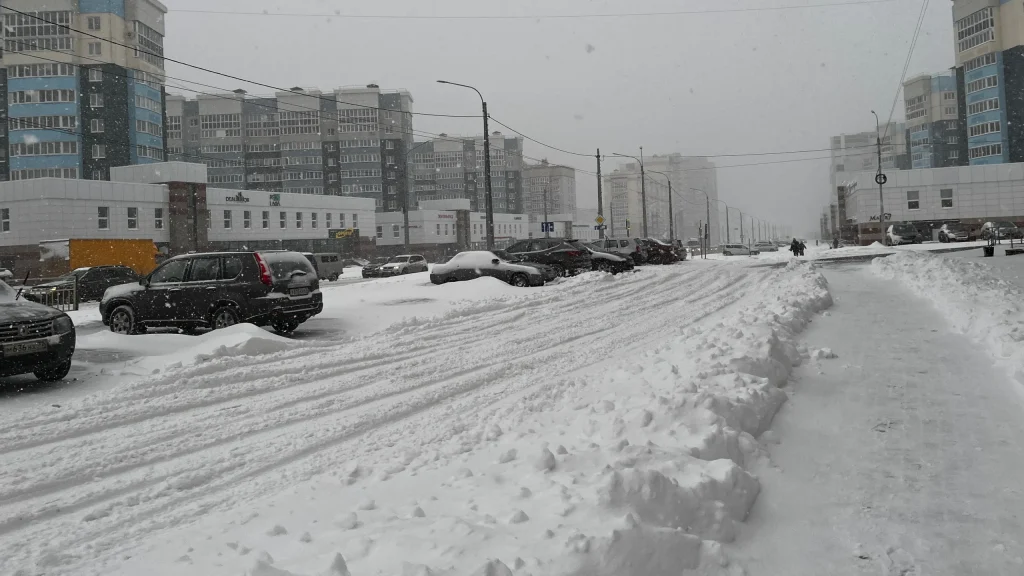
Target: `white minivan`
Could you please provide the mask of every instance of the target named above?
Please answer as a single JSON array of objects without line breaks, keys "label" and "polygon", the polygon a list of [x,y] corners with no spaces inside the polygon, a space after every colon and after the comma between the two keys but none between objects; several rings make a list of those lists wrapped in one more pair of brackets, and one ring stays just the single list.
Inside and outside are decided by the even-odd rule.
[{"label": "white minivan", "polygon": [[726,256],[741,255],[758,255],[760,252],[754,248],[753,250],[742,244],[726,244],[722,246],[722,254]]}]

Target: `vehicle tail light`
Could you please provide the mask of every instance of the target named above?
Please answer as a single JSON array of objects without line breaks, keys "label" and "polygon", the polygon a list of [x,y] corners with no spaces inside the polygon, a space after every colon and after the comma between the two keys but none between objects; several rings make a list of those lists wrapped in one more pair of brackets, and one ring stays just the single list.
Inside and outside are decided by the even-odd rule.
[{"label": "vehicle tail light", "polygon": [[642,252],[641,251],[641,246],[638,244],[635,251],[638,253]]},{"label": "vehicle tail light", "polygon": [[272,286],[273,284],[272,278],[268,267],[266,263],[259,253],[255,253],[254,255],[258,265],[260,274],[260,281],[267,286]]},{"label": "vehicle tail light", "polygon": [[579,257],[582,253],[579,251],[572,250],[574,251],[567,251],[566,254],[571,257]]}]

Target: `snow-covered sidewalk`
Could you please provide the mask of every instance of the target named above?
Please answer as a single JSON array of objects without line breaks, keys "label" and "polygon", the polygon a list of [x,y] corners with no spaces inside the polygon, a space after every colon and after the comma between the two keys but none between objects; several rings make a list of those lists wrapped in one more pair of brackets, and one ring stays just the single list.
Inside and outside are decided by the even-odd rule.
[{"label": "snow-covered sidewalk", "polygon": [[[939,575],[1024,575],[1024,460],[1020,457],[1024,425],[1022,405],[1007,372],[988,358],[989,351],[952,332],[940,309],[908,290],[894,274],[920,280],[918,290],[926,295],[946,290],[949,299],[933,300],[938,307],[962,307],[958,313],[970,315],[969,301],[959,301],[977,268],[964,280],[954,268],[943,268],[939,258],[908,255],[875,262],[887,269],[889,280],[872,275],[867,268],[824,271],[837,304],[804,334],[809,345],[830,347],[839,358],[818,360],[796,371],[790,390],[791,399],[776,418],[772,431],[763,437],[770,450],[771,464],[757,470],[764,490],[735,549],[752,576]],[[979,309],[991,304],[986,300],[974,302]]]},{"label": "snow-covered sidewalk", "polygon": [[[756,436],[766,429],[786,396],[778,389],[804,352],[795,346],[795,334],[831,300],[820,276],[803,263],[779,269],[711,263],[648,268],[618,277],[590,273],[545,290],[518,291],[460,305],[432,319],[407,318],[378,333],[357,339],[284,349],[268,356],[220,356],[98,393],[58,409],[40,408],[13,414],[0,427],[0,554],[8,568],[28,574],[251,574],[255,576],[333,574],[502,574],[498,560],[519,574],[563,573],[668,575],[689,567],[707,574],[740,574],[719,545],[732,539],[758,493],[758,482],[743,469],[757,456]],[[444,299],[444,292],[462,286],[415,286],[406,297]],[[464,284],[487,289],[487,279]]]}]

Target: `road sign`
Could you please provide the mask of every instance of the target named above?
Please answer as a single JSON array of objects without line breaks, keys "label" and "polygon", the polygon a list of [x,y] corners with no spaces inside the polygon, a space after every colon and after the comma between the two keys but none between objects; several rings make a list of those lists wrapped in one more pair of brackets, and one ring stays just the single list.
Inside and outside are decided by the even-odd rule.
[{"label": "road sign", "polygon": [[553,222],[542,222],[542,228],[541,232],[555,232],[555,223]]},{"label": "road sign", "polygon": [[600,225],[604,224],[605,220],[602,215],[598,215],[595,219],[595,222],[599,225]]},{"label": "road sign", "polygon": [[607,226],[605,225],[596,225],[598,226],[594,226],[594,230],[598,230],[598,231],[607,229]]},{"label": "road sign", "polygon": [[882,173],[878,173],[875,178],[875,182],[880,185],[882,185],[886,184],[887,180],[887,176],[886,175]]}]

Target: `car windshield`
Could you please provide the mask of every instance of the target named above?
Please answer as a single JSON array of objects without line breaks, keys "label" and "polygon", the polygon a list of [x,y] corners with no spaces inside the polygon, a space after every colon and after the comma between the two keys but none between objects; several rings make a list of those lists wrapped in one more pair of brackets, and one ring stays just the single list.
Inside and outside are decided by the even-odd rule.
[{"label": "car windshield", "polygon": [[391,258],[386,262],[391,263],[405,263],[409,262],[410,258],[409,256],[397,256]]},{"label": "car windshield", "polygon": [[949,231],[958,232],[962,232],[966,231],[966,227],[961,224],[947,224],[945,228]]},{"label": "car windshield", "polygon": [[996,224],[998,228],[1003,229],[1014,229],[1018,227],[1015,224],[1011,222],[1001,221]]},{"label": "car windshield", "polygon": [[72,271],[62,275],[57,278],[57,280],[70,282],[83,277],[91,268],[79,268]]},{"label": "car windshield", "polygon": [[894,228],[894,233],[903,234],[916,233],[917,231],[915,227],[911,225],[895,225]]}]

